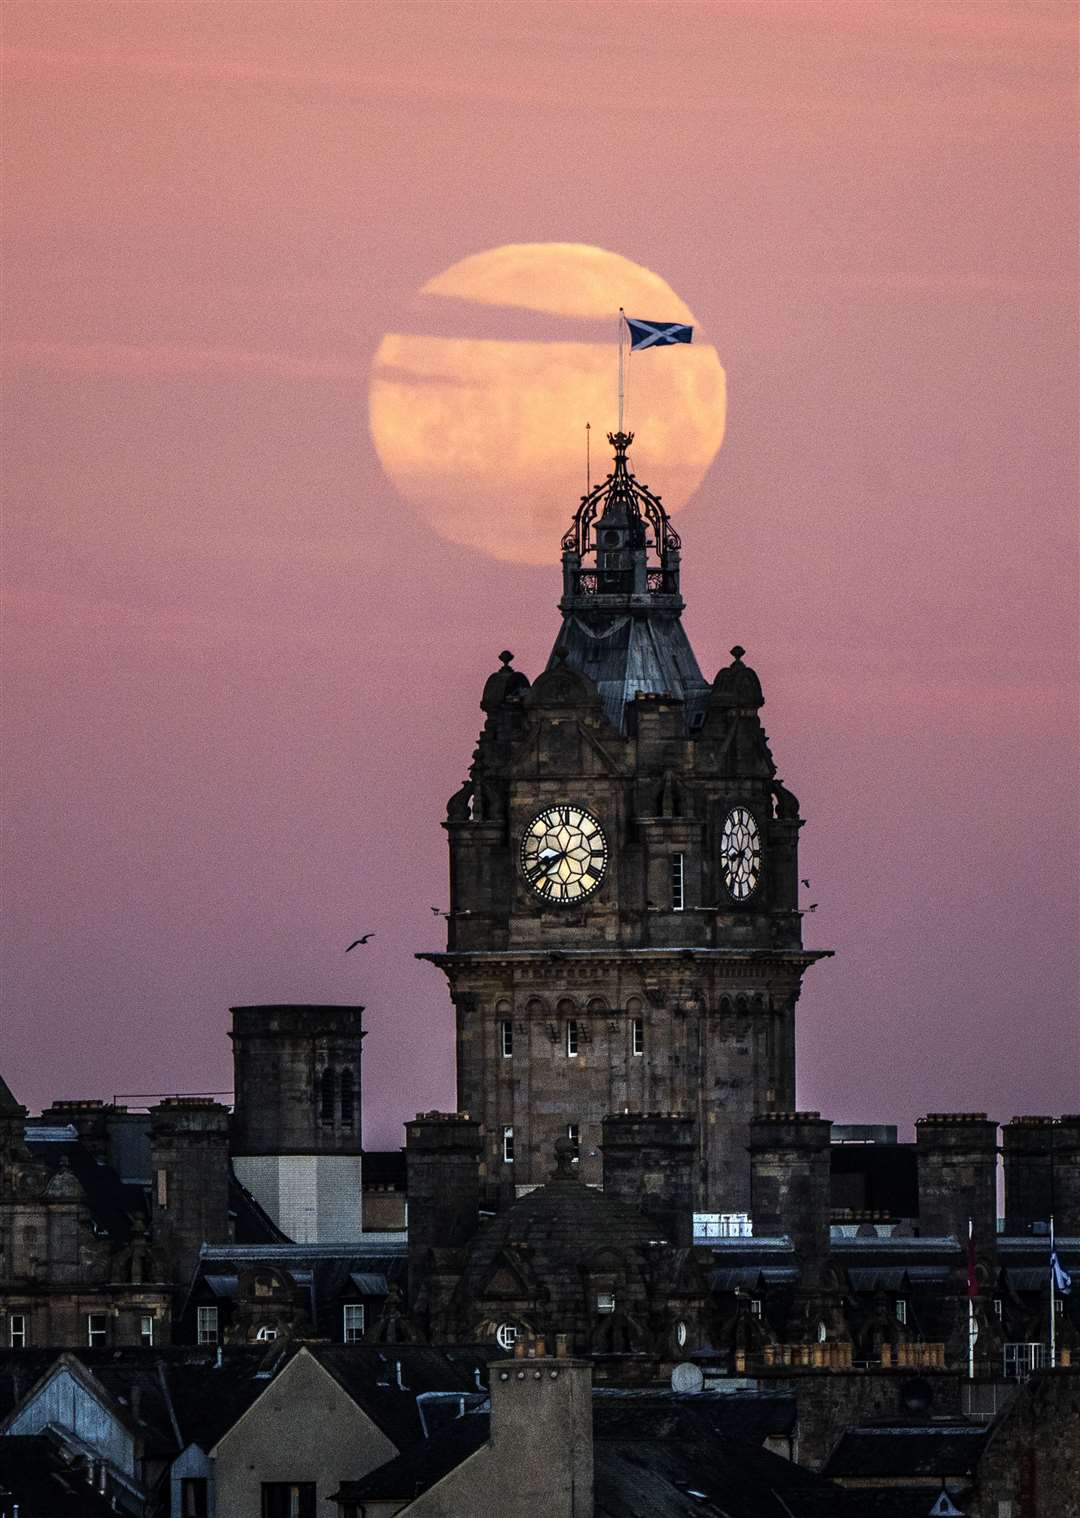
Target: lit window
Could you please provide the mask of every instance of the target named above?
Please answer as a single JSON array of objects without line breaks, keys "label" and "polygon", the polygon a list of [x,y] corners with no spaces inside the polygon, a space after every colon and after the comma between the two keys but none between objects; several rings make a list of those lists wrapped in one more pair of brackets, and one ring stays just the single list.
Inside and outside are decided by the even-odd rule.
[{"label": "lit window", "polygon": [[1056,1316],[1064,1313],[1064,1304],[1063,1299],[1060,1295],[1056,1295],[1054,1302],[1054,1309]]},{"label": "lit window", "polygon": [[684,1320],[679,1320],[676,1325],[676,1329],[675,1333],[677,1345],[681,1348],[685,1346],[688,1335],[687,1325]]},{"label": "lit window", "polygon": [[106,1314],[100,1313],[87,1314],[87,1342],[89,1347],[101,1347],[106,1344],[108,1335],[108,1318]]},{"label": "lit window", "polygon": [[343,1308],[343,1342],[348,1343],[360,1342],[363,1338],[365,1323],[365,1309],[363,1304],[346,1304]]},{"label": "lit window", "polygon": [[27,1336],[26,1316],[22,1314],[11,1314],[9,1318],[9,1340],[11,1348],[26,1348]]},{"label": "lit window", "polygon": [[216,1306],[200,1306],[197,1310],[197,1343],[202,1344],[216,1344],[218,1340],[218,1310]]},{"label": "lit window", "polygon": [[992,1308],[995,1318],[1002,1319],[1003,1315],[1003,1300],[1000,1298],[994,1298],[992,1302]]},{"label": "lit window", "polygon": [[907,1307],[906,1299],[898,1298],[895,1304],[895,1313],[896,1319],[901,1325],[906,1325],[908,1320]]},{"label": "lit window", "polygon": [[762,1299],[755,1297],[750,1299],[750,1309],[751,1315],[758,1317],[762,1317]]},{"label": "lit window", "polygon": [[615,1297],[613,1293],[602,1292],[597,1294],[596,1301],[596,1310],[598,1314],[610,1314],[615,1312]]},{"label": "lit window", "polygon": [[644,1022],[643,1018],[635,1017],[631,1021],[632,1037],[632,1052],[634,1056],[643,1056],[645,1037]]},{"label": "lit window", "polygon": [[156,1172],[156,1181],[157,1203],[158,1208],[163,1210],[167,1208],[168,1202],[168,1173],[166,1169],[160,1167]]},{"label": "lit window", "polygon": [[512,1020],[501,1020],[499,1025],[500,1035],[500,1044],[502,1057],[507,1058],[511,1057],[513,1053],[513,1027]]},{"label": "lit window", "polygon": [[671,860],[671,903],[673,911],[684,911],[684,856],[682,852],[672,854]]},{"label": "lit window", "polygon": [[511,1164],[514,1160],[514,1131],[512,1126],[505,1126],[503,1129],[503,1161]]},{"label": "lit window", "polygon": [[566,1052],[568,1057],[576,1057],[578,1054],[578,1024],[576,1020],[571,1019],[567,1021],[566,1030]]},{"label": "lit window", "polygon": [[569,1123],[567,1126],[567,1136],[574,1148],[574,1158],[576,1162],[580,1155],[580,1127],[578,1123]]},{"label": "lit window", "polygon": [[499,1324],[496,1333],[496,1339],[499,1345],[506,1351],[510,1351],[520,1335],[520,1331],[515,1325],[508,1323]]},{"label": "lit window", "polygon": [[143,1315],[140,1320],[140,1343],[145,1347],[152,1347],[154,1343],[154,1317],[151,1315]]}]

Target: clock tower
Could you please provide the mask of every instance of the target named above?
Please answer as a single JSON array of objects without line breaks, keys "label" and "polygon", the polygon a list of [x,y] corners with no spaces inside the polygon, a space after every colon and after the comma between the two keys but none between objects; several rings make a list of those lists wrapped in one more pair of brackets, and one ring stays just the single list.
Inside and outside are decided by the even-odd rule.
[{"label": "clock tower", "polygon": [[780,781],[761,722],[762,688],[739,646],[711,683],[703,677],[681,622],[680,541],[659,498],[634,478],[627,457],[633,434],[610,434],[614,471],[583,500],[562,543],[562,623],[547,667],[531,684],[505,651],[483,690],[484,723],[468,778],[447,807],[451,896],[446,953],[423,955],[445,972],[456,1011],[458,1105],[484,1128],[482,1173],[488,1198],[500,1204],[547,1179],[556,1140],[570,1138],[585,1182],[600,1183],[602,1119],[613,1113],[672,1113],[694,1118],[693,1191],[699,1211],[749,1211],[749,1124],[756,1115],[795,1108],[794,1017],[803,971],[826,952],[803,949],[798,901],[799,801]]}]

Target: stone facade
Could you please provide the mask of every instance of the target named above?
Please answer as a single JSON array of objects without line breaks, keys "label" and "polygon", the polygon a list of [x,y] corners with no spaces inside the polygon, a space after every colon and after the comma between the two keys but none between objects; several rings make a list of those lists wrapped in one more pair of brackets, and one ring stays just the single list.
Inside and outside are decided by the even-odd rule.
[{"label": "stone facade", "polygon": [[232,1141],[233,1166],[239,1180],[287,1237],[302,1242],[339,1242],[356,1237],[361,1230],[361,1075],[362,1007],[288,1004],[232,1008],[235,1088]]},{"label": "stone facade", "polygon": [[[601,1123],[609,1113],[663,1111],[695,1118],[694,1198],[705,1211],[749,1209],[748,1127],[754,1114],[794,1108],[794,1014],[803,972],[823,952],[803,950],[798,893],[799,802],[780,782],[760,718],[762,687],[739,647],[711,684],[703,679],[681,624],[678,540],[659,501],[627,472],[628,437],[619,434],[614,473],[584,501],[564,542],[563,622],[548,667],[532,684],[504,658],[483,693],[484,724],[467,781],[448,805],[451,904],[446,954],[426,956],[446,972],[457,1013],[458,1107],[484,1125],[484,1191],[497,1205],[544,1178],[556,1139],[569,1135],[578,1142],[582,1177],[599,1183]],[[556,821],[584,811],[603,832],[607,859],[598,885],[582,893],[536,871],[527,879],[522,844],[535,818],[550,807]],[[572,868],[551,844],[552,870]]]}]

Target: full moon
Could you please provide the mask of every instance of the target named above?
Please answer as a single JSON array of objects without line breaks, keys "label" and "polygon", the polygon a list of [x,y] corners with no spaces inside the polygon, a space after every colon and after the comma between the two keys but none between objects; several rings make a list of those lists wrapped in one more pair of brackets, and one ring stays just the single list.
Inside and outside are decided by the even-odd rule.
[{"label": "full moon", "polygon": [[611,451],[605,437],[617,424],[617,314],[695,325],[693,343],[628,354],[625,427],[636,434],[632,452],[634,471],[675,513],[696,490],[723,441],[726,406],[725,375],[715,348],[700,337],[693,313],[660,276],[618,254],[581,243],[511,244],[466,257],[426,283],[418,293],[416,325],[430,330],[386,333],[373,359],[369,393],[370,431],[383,468],[398,491],[444,539],[517,563],[557,561],[561,536],[586,487],[586,423],[590,423],[592,484],[609,472]]}]

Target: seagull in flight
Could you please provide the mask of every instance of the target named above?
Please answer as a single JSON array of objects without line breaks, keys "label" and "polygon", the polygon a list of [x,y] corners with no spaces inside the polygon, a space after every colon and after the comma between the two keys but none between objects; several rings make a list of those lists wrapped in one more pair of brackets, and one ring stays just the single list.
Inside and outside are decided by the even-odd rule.
[{"label": "seagull in flight", "polygon": [[440,915],[441,908],[435,906],[431,906],[430,909],[433,915]]},{"label": "seagull in flight", "polygon": [[349,945],[345,952],[347,953],[357,946],[364,945],[375,935],[370,931],[359,938]]},{"label": "seagull in flight", "polygon": [[812,912],[816,910],[818,905],[819,904],[815,903],[810,905],[805,909],[809,912]]},{"label": "seagull in flight", "polygon": [[811,882],[807,879],[802,879],[801,883],[804,887],[809,888]]}]

